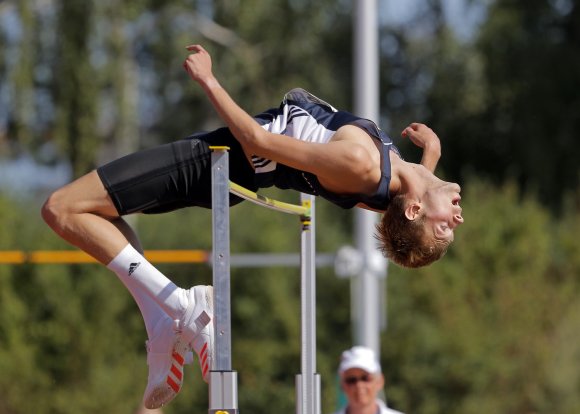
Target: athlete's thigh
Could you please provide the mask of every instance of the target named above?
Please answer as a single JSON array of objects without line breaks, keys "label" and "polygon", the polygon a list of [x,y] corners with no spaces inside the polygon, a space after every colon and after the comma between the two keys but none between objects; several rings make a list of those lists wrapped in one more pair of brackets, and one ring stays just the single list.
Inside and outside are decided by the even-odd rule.
[{"label": "athlete's thigh", "polygon": [[69,213],[93,213],[108,217],[118,217],[119,215],[111,198],[105,188],[99,176],[96,171],[92,171],[59,189],[52,195],[53,201],[66,208]]},{"label": "athlete's thigh", "polygon": [[139,151],[128,155],[98,168],[97,172],[119,215],[124,215],[136,213],[163,213],[190,206],[200,206],[205,207],[211,203],[211,151],[207,143],[200,140],[191,139],[178,141]]}]

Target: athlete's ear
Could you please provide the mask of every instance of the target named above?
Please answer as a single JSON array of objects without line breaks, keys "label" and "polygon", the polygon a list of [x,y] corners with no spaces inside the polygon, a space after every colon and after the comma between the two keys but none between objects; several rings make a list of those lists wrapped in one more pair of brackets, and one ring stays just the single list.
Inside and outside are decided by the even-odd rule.
[{"label": "athlete's ear", "polygon": [[405,208],[405,215],[408,219],[412,221],[416,219],[420,216],[420,212],[422,207],[420,202],[418,201],[410,201]]}]

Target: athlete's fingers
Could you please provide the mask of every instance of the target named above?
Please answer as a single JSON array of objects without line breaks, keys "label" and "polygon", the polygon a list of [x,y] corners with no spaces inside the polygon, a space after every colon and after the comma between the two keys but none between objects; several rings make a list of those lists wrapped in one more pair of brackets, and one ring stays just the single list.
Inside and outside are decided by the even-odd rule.
[{"label": "athlete's fingers", "polygon": [[414,135],[415,131],[411,126],[407,126],[402,132],[401,135],[402,137],[406,137],[410,138]]},{"label": "athlete's fingers", "polygon": [[205,52],[205,50],[202,46],[198,44],[193,44],[195,45],[190,45],[186,46],[186,49],[189,51],[200,53],[201,51]]}]

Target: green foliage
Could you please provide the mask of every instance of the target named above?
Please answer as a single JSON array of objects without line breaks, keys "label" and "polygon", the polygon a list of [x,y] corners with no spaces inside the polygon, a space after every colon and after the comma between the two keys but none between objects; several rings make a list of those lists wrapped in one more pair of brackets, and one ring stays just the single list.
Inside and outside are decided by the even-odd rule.
[{"label": "green foliage", "polygon": [[[383,117],[393,137],[408,121],[425,121],[439,133],[443,143],[441,174],[463,180],[465,223],[457,232],[457,239],[444,260],[426,269],[411,272],[390,265],[388,284],[389,325],[382,338],[382,360],[387,378],[387,400],[400,411],[422,413],[572,413],[580,406],[579,331],[580,218],[576,134],[578,127],[579,6],[574,2],[535,0],[523,6],[511,0],[491,1],[487,19],[471,43],[457,39],[443,20],[441,0],[423,6],[413,24],[400,28],[382,27],[381,64]],[[9,94],[10,106],[1,113],[7,127],[0,131],[1,151],[16,148],[42,158],[44,153],[37,150],[55,143],[78,175],[100,162],[133,149],[179,138],[220,124],[201,91],[189,82],[181,67],[187,43],[201,43],[211,50],[217,75],[241,106],[252,114],[277,105],[285,90],[300,85],[343,109],[351,109],[351,2],[289,0],[228,2],[108,1],[17,2],[15,10],[23,35],[16,40],[5,30],[0,31],[4,49],[0,56],[1,88]],[[143,323],[133,300],[111,273],[96,265],[62,266],[0,265],[0,413],[132,412],[137,408],[146,379]],[[234,364],[239,373],[242,411],[294,410],[294,379],[300,361],[298,268],[233,269]],[[319,269],[317,297],[318,368],[323,380],[323,413],[336,407],[335,376],[339,353],[351,344],[349,280],[338,280],[331,269]],[[232,253],[299,251],[298,221],[245,203],[232,209]],[[211,249],[210,211],[190,209],[166,215],[132,218],[146,249]],[[0,198],[0,250],[70,249],[39,220],[39,203]],[[331,252],[352,240],[352,214],[318,201],[318,251]],[[183,393],[164,412],[176,414],[207,411],[207,386],[199,378],[199,367],[187,368]],[[204,265],[163,264],[158,267],[181,286],[211,282],[211,269]],[[296,195],[272,191],[269,196],[296,202]],[[402,150],[411,161],[419,150],[403,143]],[[416,35],[417,26],[430,35]],[[0,11],[10,11],[10,1]]]},{"label": "green foliage", "polygon": [[[511,0],[493,2],[489,10],[489,16],[482,28],[475,47],[466,48],[458,55],[453,54],[453,50],[444,50],[444,54],[452,59],[456,56],[464,56],[463,76],[456,71],[447,71],[446,59],[441,63],[431,96],[440,104],[432,119],[434,123],[446,111],[452,116],[441,129],[442,136],[453,138],[452,151],[446,170],[454,174],[461,173],[467,157],[471,168],[499,181],[515,176],[524,188],[536,190],[553,209],[559,207],[563,193],[578,189],[578,147],[575,143],[577,126],[580,120],[577,109],[577,96],[572,92],[580,83],[580,68],[579,37],[576,29],[580,16],[580,9],[576,2],[535,1],[526,3],[526,8]],[[464,93],[449,95],[450,88],[468,91],[477,88],[479,93],[468,95]],[[481,103],[475,108],[467,103],[475,97]],[[553,64],[559,60],[566,55],[565,64]],[[477,60],[476,68],[471,64]]]},{"label": "green foliage", "polygon": [[58,73],[55,96],[58,109],[56,124],[56,134],[60,140],[60,144],[66,152],[76,175],[87,172],[90,168],[94,167],[94,154],[98,147],[96,116],[98,86],[95,81],[95,70],[90,61],[90,41],[91,27],[94,23],[93,18],[92,2],[74,1],[61,3],[58,18],[59,50],[54,70]]},{"label": "green foliage", "polygon": [[[14,88],[14,119],[13,128],[14,139],[24,148],[33,144],[32,139],[33,132],[31,126],[31,122],[33,119],[33,111],[34,97],[32,91],[34,81],[33,76],[33,59],[34,39],[37,33],[34,29],[24,31],[24,36],[18,56],[18,66],[19,70],[12,72],[12,84]],[[21,17],[24,26],[32,28],[36,27],[36,20],[33,11],[28,2],[18,2],[18,11]]]},{"label": "green foliage", "polygon": [[[112,412],[128,412],[136,406],[146,374],[143,340],[144,330],[136,307],[122,285],[107,271],[95,265],[27,265],[0,265],[0,364],[1,412],[20,413],[28,412],[49,413],[95,412],[105,410]],[[41,223],[37,206],[27,206],[1,199],[0,203],[2,235],[2,249],[46,249],[62,247],[62,243]],[[100,394],[105,398],[94,398]]]},{"label": "green foliage", "polygon": [[[458,413],[501,412],[510,413],[541,412],[571,412],[569,408],[578,403],[575,393],[569,393],[580,385],[576,375],[569,370],[558,371],[563,353],[573,361],[577,357],[578,346],[567,340],[578,332],[572,321],[578,318],[577,280],[570,275],[561,277],[562,268],[554,260],[554,252],[562,253],[566,240],[544,208],[531,198],[518,194],[516,185],[511,184],[498,188],[471,180],[466,190],[464,209],[466,221],[448,255],[438,264],[413,273],[396,268],[391,275],[389,291],[391,320],[388,333],[384,339],[384,356],[393,384],[388,389],[389,398],[410,412],[433,413],[443,412]],[[579,269],[566,261],[564,267],[578,275]]]},{"label": "green foliage", "polygon": [[[440,15],[442,1],[432,1],[422,7],[427,11],[417,11],[411,24],[400,27],[385,27],[381,30],[385,46],[382,54],[383,116],[394,126],[388,130],[395,136],[410,122],[423,122],[431,126],[443,140],[443,171],[449,176],[465,180],[471,175],[488,178],[498,184],[514,178],[526,191],[536,191],[555,212],[560,208],[563,194],[578,189],[578,147],[575,143],[579,120],[577,96],[574,92],[580,83],[580,37],[577,29],[580,16],[580,8],[577,2],[539,0],[527,2],[524,8],[520,2],[510,0],[489,1],[486,18],[472,39],[458,38]],[[414,146],[402,144],[403,152],[410,158]],[[481,7],[482,2],[464,2]]]},{"label": "green foliage", "polygon": [[[557,220],[533,198],[520,192],[514,182],[500,187],[471,178],[465,189],[463,206],[466,219],[445,259],[425,269],[412,271],[390,266],[388,288],[389,326],[382,338],[382,360],[387,378],[387,397],[390,405],[407,412],[436,413],[524,412],[572,412],[578,405],[580,378],[575,368],[580,357],[578,342],[580,249],[575,235],[580,229],[580,212],[573,196],[561,220]],[[143,324],[133,300],[111,273],[97,265],[27,265],[1,266],[0,273],[0,412],[132,412],[138,405],[146,380]],[[295,403],[294,378],[300,367],[299,278],[298,268],[233,269],[232,274],[234,365],[239,374],[239,400],[242,410],[263,411],[265,406],[292,411]],[[323,410],[330,413],[336,405],[335,374],[340,351],[351,345],[349,280],[337,280],[331,269],[319,269],[317,293],[317,364],[323,380]],[[299,225],[295,217],[279,216],[245,202],[232,209],[232,252],[298,252]],[[146,248],[210,248],[210,213],[202,209],[190,209],[166,215],[138,217],[136,224]],[[36,209],[3,198],[0,202],[3,250],[25,245],[28,249],[63,247],[40,221]],[[319,251],[334,251],[348,240],[349,228],[343,219],[333,217],[334,207],[319,202],[317,213]],[[164,412],[181,413],[207,410],[207,387],[199,378],[199,367],[187,368],[184,391]],[[203,265],[164,265],[158,267],[182,286],[211,282],[211,270]]]}]

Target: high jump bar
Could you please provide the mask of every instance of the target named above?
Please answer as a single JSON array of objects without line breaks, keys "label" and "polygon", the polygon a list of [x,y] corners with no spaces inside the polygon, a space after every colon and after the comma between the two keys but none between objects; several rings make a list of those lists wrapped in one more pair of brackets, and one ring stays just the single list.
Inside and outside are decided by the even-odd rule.
[{"label": "high jump bar", "polygon": [[311,209],[309,205],[297,205],[284,202],[277,200],[258,194],[235,183],[229,181],[229,189],[231,193],[254,203],[270,209],[285,213],[309,217],[311,214]]}]

